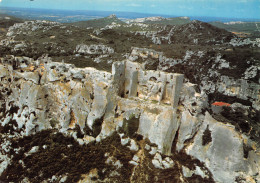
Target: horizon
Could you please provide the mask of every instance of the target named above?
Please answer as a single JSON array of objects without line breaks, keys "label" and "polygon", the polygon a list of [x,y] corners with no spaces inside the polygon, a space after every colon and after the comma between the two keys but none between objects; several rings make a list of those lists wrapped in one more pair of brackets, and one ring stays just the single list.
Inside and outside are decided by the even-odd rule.
[{"label": "horizon", "polygon": [[226,0],[228,1],[220,0],[210,0],[206,1],[202,0],[195,1],[197,0],[163,0],[159,2],[152,0],[151,1],[145,0],[140,1],[136,0],[102,0],[87,0],[81,0],[70,2],[70,0],[56,0],[55,2],[48,0],[36,0],[32,1],[28,0],[0,0],[0,7],[7,8],[19,8],[34,9],[57,10],[80,11],[96,11],[119,12],[138,13],[145,14],[158,15],[162,15],[168,17],[181,17],[185,16],[190,17],[214,17],[223,18],[246,19],[260,19],[260,0]]},{"label": "horizon", "polygon": [[[87,19],[87,20],[103,18],[108,16],[114,14],[120,19],[133,19],[140,18],[153,17],[172,18],[176,18],[187,17],[191,20],[196,20],[208,22],[213,22],[217,21],[225,23],[226,22],[237,22],[241,21],[246,22],[260,22],[260,18],[240,18],[234,17],[236,18],[224,17],[200,16],[187,16],[169,15],[165,14],[145,13],[135,12],[119,11],[121,10],[116,11],[112,11],[106,10],[108,11],[94,10],[82,10],[60,9],[55,9],[39,8],[17,7],[6,7],[0,6],[0,9],[9,11],[11,12],[0,12],[0,13],[7,14],[10,16],[13,16],[20,17],[16,14],[18,13],[14,10],[24,10],[24,12],[31,13],[35,13],[39,11],[44,11],[53,13],[57,15],[62,12],[73,12],[77,14],[78,15],[86,16],[87,13],[90,13],[89,15],[90,17],[92,12],[96,16],[92,15],[92,17],[97,17],[95,18]],[[24,14],[21,16],[27,17],[29,16]],[[72,14],[67,14],[67,16],[72,16]],[[36,17],[38,16],[33,16]]]}]

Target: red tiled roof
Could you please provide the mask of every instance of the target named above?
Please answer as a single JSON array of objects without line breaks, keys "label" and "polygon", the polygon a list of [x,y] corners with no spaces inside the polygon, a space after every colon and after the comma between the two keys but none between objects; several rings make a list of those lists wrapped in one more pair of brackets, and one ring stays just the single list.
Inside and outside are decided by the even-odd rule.
[{"label": "red tiled roof", "polygon": [[211,105],[220,106],[230,106],[231,104],[223,102],[216,102]]}]

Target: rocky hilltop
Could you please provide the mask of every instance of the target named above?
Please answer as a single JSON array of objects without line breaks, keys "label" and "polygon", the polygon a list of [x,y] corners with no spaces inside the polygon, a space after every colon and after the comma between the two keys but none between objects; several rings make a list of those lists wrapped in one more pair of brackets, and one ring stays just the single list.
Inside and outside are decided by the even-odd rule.
[{"label": "rocky hilltop", "polygon": [[[162,25],[139,22],[124,24],[111,23],[100,28],[87,28],[47,21],[29,21],[10,26],[6,35],[1,39],[0,56],[0,147],[0,180],[4,182],[225,182],[260,182],[260,126],[260,82],[259,43],[255,40],[241,38],[231,33],[203,22],[195,21],[182,25]],[[155,18],[148,21],[159,21],[159,18]],[[114,15],[107,19],[116,19]]]},{"label": "rocky hilltop", "polygon": [[94,28],[101,28],[107,26],[111,24],[118,24],[122,25],[126,23],[117,18],[118,17],[114,14],[111,15],[103,18],[91,20],[85,21],[81,21],[73,23],[69,23],[71,24],[82,27],[87,28],[91,27]]}]

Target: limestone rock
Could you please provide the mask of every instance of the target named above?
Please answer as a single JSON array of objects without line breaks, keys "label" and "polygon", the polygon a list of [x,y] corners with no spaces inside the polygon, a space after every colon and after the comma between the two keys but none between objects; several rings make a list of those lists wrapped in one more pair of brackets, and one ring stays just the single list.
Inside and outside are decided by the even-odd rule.
[{"label": "limestone rock", "polygon": [[135,161],[131,161],[133,160],[129,161],[129,164],[131,164],[135,166],[136,166],[140,165]]},{"label": "limestone rock", "polygon": [[[222,182],[233,182],[239,171],[243,172],[247,172],[248,168],[244,159],[243,146],[243,140],[239,134],[235,130],[233,126],[223,124],[215,120],[211,117],[209,113],[206,113],[204,121],[194,138],[194,142],[187,147],[187,153],[193,156],[206,164],[206,165],[213,174],[214,180]],[[212,140],[204,142],[205,139],[204,135],[204,131],[208,128],[210,131],[210,135]]]},{"label": "limestone rock", "polygon": [[172,168],[174,166],[174,162],[171,158],[167,157],[163,160],[162,159],[162,164],[165,169]]},{"label": "limestone rock", "polygon": [[157,152],[152,161],[153,165],[157,168],[163,169],[162,162],[162,158],[160,154],[158,153]]},{"label": "limestone rock", "polygon": [[105,88],[107,88],[107,86],[106,84],[102,82],[98,82],[95,86],[94,84],[94,91],[93,89],[94,95],[94,99],[90,113],[90,114],[88,115],[87,122],[88,125],[91,129],[93,125],[95,121],[95,120],[100,119],[104,114],[106,109],[107,103],[107,96],[106,98],[107,92]]},{"label": "limestone rock", "polygon": [[91,136],[86,136],[88,135],[84,136],[83,141],[84,139],[85,144],[87,144],[91,142],[95,141],[95,138]]},{"label": "limestone rock", "polygon": [[139,148],[135,140],[131,139],[130,142],[130,146],[126,146],[132,151],[138,151],[139,149]]},{"label": "limestone rock", "polygon": [[171,143],[169,142],[172,142],[175,136],[175,134],[179,126],[179,124],[178,120],[176,120],[175,112],[172,110],[167,110],[157,115],[153,114],[151,114],[143,113],[140,118],[139,133],[143,135],[144,137],[148,137],[149,138],[151,142],[156,143],[158,146],[159,151],[166,154],[170,154],[171,147]]},{"label": "limestone rock", "polygon": [[151,152],[150,150],[149,154],[154,155],[156,154],[157,150],[157,148],[155,147],[151,147]]},{"label": "limestone rock", "polygon": [[0,65],[0,78],[7,76],[8,76],[9,72],[7,68],[4,67],[4,65]]},{"label": "limestone rock", "polygon": [[128,138],[122,138],[121,141],[121,143],[123,146],[129,143],[130,139]]},{"label": "limestone rock", "polygon": [[76,48],[75,52],[79,53],[90,54],[110,54],[114,53],[114,49],[110,47],[103,45],[89,45],[79,44],[81,45],[77,45]]},{"label": "limestone rock", "polygon": [[193,177],[191,176],[195,173],[188,168],[189,167],[182,166],[182,172],[184,176],[185,177],[189,177],[187,178],[191,177]]},{"label": "limestone rock", "polygon": [[182,115],[179,131],[178,140],[176,146],[176,150],[179,151],[184,147],[184,142],[189,139],[190,139],[194,136],[202,122],[198,117],[193,116],[187,111],[183,111],[181,115]]},{"label": "limestone rock", "polygon": [[259,72],[260,68],[256,66],[252,66],[250,67],[246,70],[244,76],[245,74],[245,79],[249,79],[253,78],[257,76],[257,72]]},{"label": "limestone rock", "polygon": [[[19,135],[29,135],[44,129],[54,129],[74,137],[80,144],[87,144],[94,141],[99,142],[116,132],[120,132],[121,144],[128,147],[131,151],[138,152],[129,163],[137,166],[141,158],[138,154],[146,149],[151,155],[155,155],[152,162],[156,168],[165,169],[172,168],[175,163],[168,157],[164,158],[159,154],[171,155],[172,145],[177,140],[177,151],[183,150],[188,154],[204,163],[212,174],[215,181],[224,182],[234,182],[237,176],[259,179],[259,149],[247,135],[236,131],[234,126],[214,120],[209,113],[202,114],[202,109],[207,107],[207,98],[205,93],[197,93],[193,84],[188,83],[182,84],[183,75],[168,73],[160,71],[146,71],[143,65],[128,61],[114,63],[112,73],[97,70],[93,68],[76,68],[72,65],[68,64],[51,62],[48,58],[41,58],[36,61],[27,58],[11,56],[1,60],[0,69],[1,89],[0,103],[1,107],[0,120],[1,127],[7,125],[14,120],[18,123],[14,130],[20,130]],[[216,89],[231,96],[237,96],[256,101],[252,104],[257,107],[259,99],[255,92],[259,89],[245,80],[240,81],[239,87],[229,78],[221,77],[223,84]],[[195,170],[189,170],[184,167],[183,171],[186,177],[196,174],[207,178],[208,173],[198,166]],[[160,58],[159,54],[155,52],[144,50],[144,53],[131,53],[136,56]],[[249,114],[247,106],[232,104],[230,109],[235,110],[241,108],[244,115]],[[147,145],[133,139],[135,135],[139,137],[143,135],[143,140],[147,138],[152,143]],[[1,165],[5,168],[9,162],[8,158],[0,156],[0,160],[5,160]],[[113,165],[119,169],[121,163],[113,160]],[[213,84],[206,89],[214,91],[217,85]],[[251,93],[246,92],[248,88],[252,88]],[[10,150],[7,145],[1,149]]]},{"label": "limestone rock", "polygon": [[38,84],[40,80],[40,77],[38,72],[30,72],[18,73],[19,72],[15,73],[14,77],[18,79],[21,79],[22,78],[28,81],[32,81],[34,84]]},{"label": "limestone rock", "polygon": [[152,148],[147,144],[145,144],[145,148],[146,150],[150,150]]},{"label": "limestone rock", "polygon": [[39,146],[34,146],[29,152],[24,155],[28,156],[32,154],[35,153],[39,150]]},{"label": "limestone rock", "polygon": [[152,161],[152,162],[155,167],[155,168],[164,169],[172,168],[174,165],[174,163],[172,159],[168,157],[167,157],[164,159],[162,159],[162,156],[158,153],[156,153]]},{"label": "limestone rock", "polygon": [[196,168],[194,172],[196,175],[199,175],[203,178],[208,177],[202,169],[198,166],[196,166]]}]

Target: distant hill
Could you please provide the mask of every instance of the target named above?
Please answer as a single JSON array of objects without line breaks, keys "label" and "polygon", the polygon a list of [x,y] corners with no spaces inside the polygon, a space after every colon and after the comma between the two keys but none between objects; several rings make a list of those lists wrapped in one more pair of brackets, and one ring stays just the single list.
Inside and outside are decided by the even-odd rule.
[{"label": "distant hill", "polygon": [[191,22],[190,18],[188,17],[176,17],[172,18],[156,17],[148,17],[144,18],[140,18],[129,20],[128,19],[127,23],[143,23],[150,24],[167,25],[181,25],[186,24]]},{"label": "distant hill", "polygon": [[72,23],[69,24],[74,25],[85,28],[89,27],[98,28],[104,27],[113,23],[113,22],[119,24],[124,24],[126,23],[122,21],[116,17],[117,16],[113,14],[113,15],[108,16],[108,17],[97,19],[85,21],[81,21]]},{"label": "distant hill", "polygon": [[161,24],[176,25],[181,25],[186,24],[191,22],[190,18],[188,17],[176,17],[174,18],[168,18],[160,23],[163,23]]},{"label": "distant hill", "polygon": [[203,22],[194,20],[190,23],[178,26],[175,26],[172,31],[170,38],[171,42],[177,43],[196,44],[214,44],[218,43],[229,42],[234,36],[233,34],[224,29],[219,28],[210,24]]},{"label": "distant hill", "polygon": [[[212,22],[207,22],[210,24],[221,29],[224,29],[230,32],[232,32],[240,37],[248,37],[255,38],[260,37],[260,22],[248,22],[236,21],[226,22],[214,21]],[[192,22],[192,20],[188,17],[176,17],[172,18],[156,17],[148,17],[144,18],[140,18],[129,20],[127,22],[128,24],[133,23],[143,23],[148,24],[167,25],[184,25]]]},{"label": "distant hill", "polygon": [[210,22],[210,24],[220,28],[222,28],[226,30],[234,33],[238,35],[238,36],[245,37],[259,37],[260,35],[260,22],[229,22],[225,23],[221,22]]},{"label": "distant hill", "polygon": [[19,18],[15,17],[5,14],[0,14],[0,28],[7,28],[15,24],[16,23],[21,23],[25,21]]},{"label": "distant hill", "polygon": [[0,12],[0,40],[5,36],[7,31],[8,31],[8,28],[16,23],[20,23],[25,22],[22,19],[11,16],[6,14],[1,14]]},{"label": "distant hill", "polygon": [[167,18],[160,21],[146,21],[145,23],[157,24],[166,25],[181,25],[186,24],[191,22],[190,18],[186,17],[177,17],[173,18]]}]

